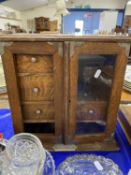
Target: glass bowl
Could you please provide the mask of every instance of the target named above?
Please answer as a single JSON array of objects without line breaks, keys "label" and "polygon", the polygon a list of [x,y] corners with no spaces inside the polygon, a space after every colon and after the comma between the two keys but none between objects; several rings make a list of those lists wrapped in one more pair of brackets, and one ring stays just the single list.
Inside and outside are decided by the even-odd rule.
[{"label": "glass bowl", "polygon": [[43,169],[43,175],[55,175],[55,163],[53,158],[51,154],[51,153],[46,150],[46,158]]},{"label": "glass bowl", "polygon": [[[22,133],[14,135],[9,141],[7,141],[5,140],[0,142],[1,143],[0,160],[0,175],[47,175],[54,175],[55,171],[55,166],[53,158],[51,154],[45,149],[43,147],[41,142],[36,136],[29,133]],[[3,149],[4,147],[5,144],[5,149]],[[3,144],[3,148],[2,146]]]},{"label": "glass bowl", "polygon": [[59,165],[56,171],[56,175],[123,175],[123,174],[117,165],[110,159],[106,158],[102,156],[90,155],[86,154],[83,154],[79,155],[75,155],[68,158]]}]

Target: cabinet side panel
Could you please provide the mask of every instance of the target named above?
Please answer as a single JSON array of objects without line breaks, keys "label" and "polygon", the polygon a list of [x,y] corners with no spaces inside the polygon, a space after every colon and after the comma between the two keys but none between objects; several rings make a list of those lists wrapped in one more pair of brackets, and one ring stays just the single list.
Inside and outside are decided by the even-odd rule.
[{"label": "cabinet side panel", "polygon": [[10,50],[8,46],[6,49],[5,47],[5,52],[3,56],[2,57],[3,64],[4,68],[5,76],[7,87],[9,98],[9,100],[11,108],[13,119],[14,128],[16,133],[23,132],[23,122],[21,112],[21,108],[19,96],[19,91],[18,91],[16,75],[14,61],[13,54]]}]

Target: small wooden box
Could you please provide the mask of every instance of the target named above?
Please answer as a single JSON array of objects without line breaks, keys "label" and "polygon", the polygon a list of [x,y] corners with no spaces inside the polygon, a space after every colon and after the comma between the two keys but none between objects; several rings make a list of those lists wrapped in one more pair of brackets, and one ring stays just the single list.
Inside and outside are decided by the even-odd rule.
[{"label": "small wooden box", "polygon": [[41,17],[37,17],[39,18],[35,18],[35,23],[36,31],[49,31],[49,18]]},{"label": "small wooden box", "polygon": [[58,29],[58,24],[57,20],[53,21],[49,21],[49,27],[50,31],[57,31]]}]

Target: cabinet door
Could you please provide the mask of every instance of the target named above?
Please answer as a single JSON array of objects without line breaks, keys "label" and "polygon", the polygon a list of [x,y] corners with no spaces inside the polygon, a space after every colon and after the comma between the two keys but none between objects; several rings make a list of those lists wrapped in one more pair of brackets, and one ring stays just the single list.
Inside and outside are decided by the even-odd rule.
[{"label": "cabinet door", "polygon": [[124,54],[124,50],[117,44],[113,43],[104,43],[92,42],[94,43],[88,42],[90,43],[82,43],[79,47],[75,47],[76,43],[71,46],[72,55],[70,58],[70,77],[69,112],[68,138],[68,142],[87,143],[85,142],[101,141],[107,138],[113,134],[115,127],[116,120],[117,116],[117,112],[120,98],[120,94],[122,86],[123,79],[126,62],[126,58]]},{"label": "cabinet door", "polygon": [[57,142],[61,141],[62,137],[61,121],[62,111],[62,53],[63,44],[59,43],[33,42],[19,42],[17,43],[13,43],[12,46],[5,48],[5,53],[3,59],[6,77],[7,83],[10,102],[12,111],[15,130],[17,132],[28,132],[33,133],[40,137],[45,142]]}]

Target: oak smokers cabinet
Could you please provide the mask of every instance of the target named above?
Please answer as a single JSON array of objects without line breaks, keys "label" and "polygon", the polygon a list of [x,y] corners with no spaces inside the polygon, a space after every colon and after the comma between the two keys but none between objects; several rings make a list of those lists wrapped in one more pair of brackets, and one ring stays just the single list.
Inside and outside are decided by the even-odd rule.
[{"label": "oak smokers cabinet", "polygon": [[[126,62],[126,58],[124,50],[117,43],[77,41],[67,41],[55,42],[14,42],[12,45],[5,47],[5,51],[3,57],[4,68],[5,72],[10,102],[15,130],[17,132],[30,132],[36,134],[46,144],[58,144],[60,143],[82,145],[96,142],[101,144],[112,138],[115,127],[120,96]],[[82,150],[84,147],[78,147]]]}]

